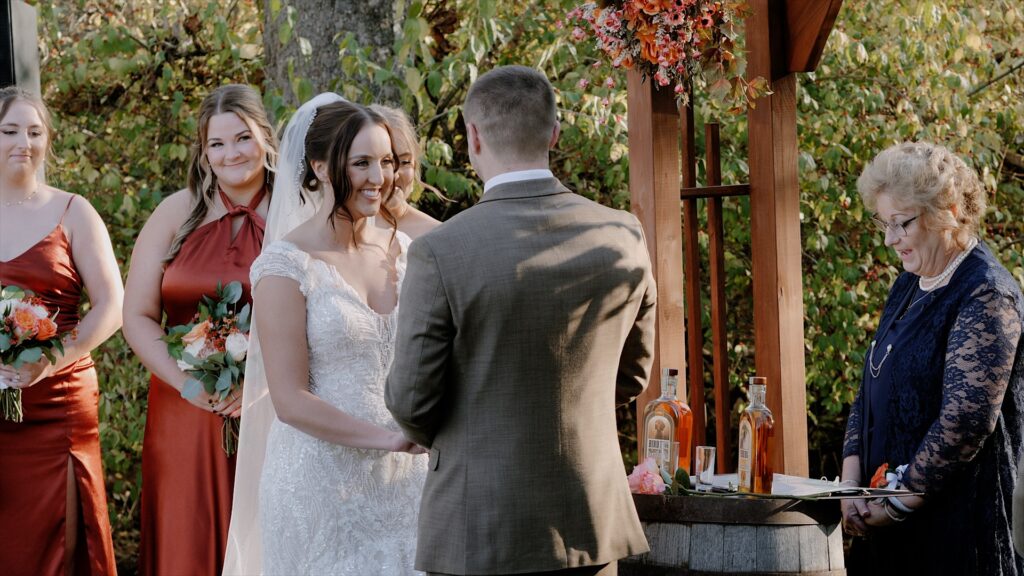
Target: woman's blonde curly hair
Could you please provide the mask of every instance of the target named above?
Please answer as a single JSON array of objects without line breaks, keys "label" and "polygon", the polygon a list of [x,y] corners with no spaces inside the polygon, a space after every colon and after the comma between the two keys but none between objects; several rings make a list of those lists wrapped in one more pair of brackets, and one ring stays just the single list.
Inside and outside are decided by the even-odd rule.
[{"label": "woman's blonde curly hair", "polygon": [[966,247],[971,237],[979,234],[987,200],[985,192],[975,171],[945,147],[924,142],[908,142],[895,145],[878,154],[864,169],[857,181],[857,189],[866,207],[874,213],[876,209],[878,194],[888,194],[894,203],[902,209],[920,210],[920,222],[926,230],[939,232],[950,231],[954,240],[961,249]]}]

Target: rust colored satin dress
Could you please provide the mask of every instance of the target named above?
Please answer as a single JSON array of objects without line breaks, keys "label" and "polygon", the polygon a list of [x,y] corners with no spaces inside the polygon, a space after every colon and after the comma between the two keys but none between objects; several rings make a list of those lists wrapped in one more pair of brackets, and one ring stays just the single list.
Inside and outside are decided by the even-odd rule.
[{"label": "rust colored satin dress", "polygon": [[[66,514],[69,456],[72,461],[79,502],[78,542],[75,560],[75,573],[97,575],[116,574],[103,474],[98,427],[98,381],[92,358],[86,355],[59,372],[24,390],[22,394],[24,422],[14,423],[0,419],[0,572],[6,576],[44,576],[64,574]],[[34,292],[51,312],[58,311],[57,321],[59,333],[70,331],[79,323],[78,309],[84,287],[71,254],[71,248],[62,224],[62,220],[45,238],[12,260],[0,263],[0,284],[17,286]]]},{"label": "rust colored satin dress", "polygon": [[[148,408],[142,459],[143,476],[141,518],[140,573],[147,576],[214,576],[220,574],[224,561],[233,490],[235,458],[226,456],[222,448],[222,417],[198,408],[182,398],[177,390],[153,375],[148,396]],[[249,268],[261,249],[266,221],[254,211],[265,195],[265,190],[257,194],[248,206],[234,206],[222,191],[219,196],[230,211],[219,219],[199,227],[186,238],[177,256],[165,269],[161,286],[161,299],[168,327],[189,323],[197,311],[202,295],[214,296],[218,282],[225,285],[236,280],[242,282],[244,301],[251,303]],[[232,239],[232,219],[242,216],[242,226]]]}]

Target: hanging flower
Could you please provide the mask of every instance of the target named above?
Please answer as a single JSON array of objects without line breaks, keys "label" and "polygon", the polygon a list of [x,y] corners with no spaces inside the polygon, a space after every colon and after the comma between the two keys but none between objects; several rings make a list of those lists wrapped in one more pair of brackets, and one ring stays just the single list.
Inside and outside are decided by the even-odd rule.
[{"label": "hanging flower", "polygon": [[707,86],[717,86],[712,93],[721,96],[735,113],[741,111],[769,91],[763,77],[748,81],[743,76],[744,62],[738,57],[735,42],[740,32],[739,22],[751,13],[748,3],[740,0],[726,2],[705,0],[606,0],[580,4],[566,14],[566,22],[572,26],[571,38],[578,42],[589,36],[594,39],[596,46],[607,55],[612,66],[638,70],[644,77],[653,79],[660,86],[671,86],[679,99],[686,102],[689,83],[695,80]]}]

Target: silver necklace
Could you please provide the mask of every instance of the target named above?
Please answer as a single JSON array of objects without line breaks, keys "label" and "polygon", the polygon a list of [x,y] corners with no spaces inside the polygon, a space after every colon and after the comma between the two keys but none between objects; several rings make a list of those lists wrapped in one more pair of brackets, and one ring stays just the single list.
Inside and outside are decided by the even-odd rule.
[{"label": "silver necklace", "polygon": [[880,362],[875,366],[873,357],[877,342],[872,339],[869,356],[869,369],[873,378],[878,378],[881,370],[892,349],[892,344],[888,344],[884,355]]},{"label": "silver necklace", "polygon": [[938,276],[926,278],[920,276],[918,283],[920,289],[927,292],[933,290],[944,282],[957,268],[962,263],[977,244],[977,238],[972,238],[968,245]]},{"label": "silver necklace", "polygon": [[904,309],[898,318],[900,321],[904,318],[911,308],[929,296],[932,293],[929,291],[924,291],[924,294],[917,298],[912,300],[910,304]]},{"label": "silver necklace", "polygon": [[38,191],[38,187],[26,196],[16,201],[4,201],[3,203],[5,207],[10,207],[16,205],[22,205],[26,202],[30,201],[36,195]]}]

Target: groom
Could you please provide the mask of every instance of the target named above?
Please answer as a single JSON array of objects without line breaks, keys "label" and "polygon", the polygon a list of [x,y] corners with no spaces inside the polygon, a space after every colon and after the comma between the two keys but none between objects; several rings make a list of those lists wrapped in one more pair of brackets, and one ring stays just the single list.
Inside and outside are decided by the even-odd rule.
[{"label": "groom", "polygon": [[505,66],[486,73],[471,86],[463,107],[471,163],[485,183],[481,202],[411,244],[401,297],[395,360],[386,387],[386,404],[409,438],[429,449],[429,469],[420,510],[416,568],[432,574],[471,575],[526,574],[616,575],[617,559],[649,550],[631,498],[618,445],[615,406],[629,402],[646,387],[651,367],[656,293],[641,225],[632,214],[602,206],[567,190],[548,170],[548,152],[559,136],[554,93],[545,76],[527,67]]}]

